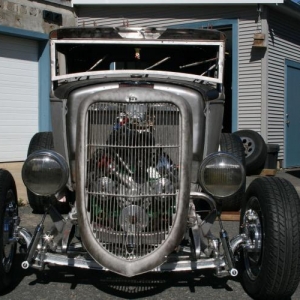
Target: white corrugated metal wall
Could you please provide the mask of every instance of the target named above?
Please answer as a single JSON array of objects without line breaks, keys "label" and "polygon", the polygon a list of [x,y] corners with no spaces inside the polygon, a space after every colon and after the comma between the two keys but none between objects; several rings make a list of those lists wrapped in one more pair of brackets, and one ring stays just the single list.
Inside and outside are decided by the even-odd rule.
[{"label": "white corrugated metal wall", "polygon": [[34,133],[38,131],[38,94],[39,90],[38,81],[38,42],[32,40],[10,36],[0,35],[0,132],[0,162],[15,161],[22,161],[26,158],[28,145],[30,140]]},{"label": "white corrugated metal wall", "polygon": [[284,17],[277,11],[270,9],[268,15],[269,30],[268,43],[268,143],[280,144],[280,150],[279,159],[283,159],[284,155],[284,134],[285,118],[284,114],[285,96],[285,59],[288,59],[300,62],[300,37],[299,33],[300,29],[300,22],[291,18]]},{"label": "white corrugated metal wall", "polygon": [[[190,5],[186,6],[166,5],[161,5],[157,6],[153,5],[145,5],[141,6],[133,5],[128,6],[124,5],[112,6],[88,6],[80,5],[76,10],[78,18],[78,26],[122,26],[124,21],[129,21],[129,26],[169,26],[179,24],[208,20],[212,20],[220,18],[229,18],[227,19],[237,18],[245,12],[249,6],[235,7],[227,5],[214,7],[208,6]],[[256,10],[256,6],[252,6],[254,10]]]},{"label": "white corrugated metal wall", "polygon": [[239,111],[238,116],[238,125],[239,129],[251,129],[260,133],[262,129],[261,124],[262,114],[261,116],[262,96],[262,64],[261,59],[256,57],[255,52],[252,47],[253,41],[253,36],[257,29],[257,25],[254,21],[257,15],[254,13],[247,19],[239,19],[239,47],[238,51],[239,59],[238,88],[238,106]]}]

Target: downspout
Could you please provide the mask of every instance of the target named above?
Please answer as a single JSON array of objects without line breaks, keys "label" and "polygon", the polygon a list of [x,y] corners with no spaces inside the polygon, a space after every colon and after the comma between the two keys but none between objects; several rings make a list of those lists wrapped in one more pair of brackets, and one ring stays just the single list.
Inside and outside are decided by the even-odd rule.
[{"label": "downspout", "polygon": [[267,18],[268,12],[268,7],[263,5],[259,5],[261,12],[261,31],[265,36],[265,53],[261,60],[262,79],[261,86],[261,98],[262,96],[261,103],[261,134],[265,141],[268,142],[268,34],[269,30]]}]

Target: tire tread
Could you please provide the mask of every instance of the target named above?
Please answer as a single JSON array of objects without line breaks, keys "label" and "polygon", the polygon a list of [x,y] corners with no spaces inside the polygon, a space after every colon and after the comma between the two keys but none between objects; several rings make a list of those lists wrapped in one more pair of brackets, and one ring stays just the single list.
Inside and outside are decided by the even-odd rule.
[{"label": "tire tread", "polygon": [[262,270],[260,281],[256,287],[249,288],[249,280],[243,282],[244,287],[248,293],[256,299],[288,299],[295,291],[298,285],[300,278],[300,216],[300,204],[298,195],[293,185],[285,179],[272,177],[258,178],[251,184],[247,192],[247,198],[254,194],[255,196],[259,193],[261,198],[260,203],[265,218],[264,227],[265,238],[264,243],[265,250],[263,253],[263,263],[267,270]]},{"label": "tire tread", "polygon": [[[15,196],[16,202],[17,200],[17,191],[14,179],[10,172],[4,169],[0,169],[0,231],[1,229],[0,236],[0,251],[2,251],[3,243],[3,219],[5,206],[6,194],[9,189],[12,189]],[[8,273],[6,273],[2,268],[2,258],[3,252],[1,252],[0,257],[0,291],[2,291],[7,288],[10,284],[12,280],[13,267],[13,265]],[[16,247],[15,245],[15,250],[14,255],[16,255]],[[15,257],[13,260],[13,264],[14,266],[15,261]]]}]

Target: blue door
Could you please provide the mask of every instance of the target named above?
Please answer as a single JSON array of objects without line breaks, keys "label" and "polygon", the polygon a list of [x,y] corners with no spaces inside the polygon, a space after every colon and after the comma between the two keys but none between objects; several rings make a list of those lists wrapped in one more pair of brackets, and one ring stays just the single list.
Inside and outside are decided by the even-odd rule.
[{"label": "blue door", "polygon": [[285,162],[285,167],[293,167],[300,166],[300,64],[292,61],[286,60],[286,97],[285,101],[286,105],[285,112]]}]

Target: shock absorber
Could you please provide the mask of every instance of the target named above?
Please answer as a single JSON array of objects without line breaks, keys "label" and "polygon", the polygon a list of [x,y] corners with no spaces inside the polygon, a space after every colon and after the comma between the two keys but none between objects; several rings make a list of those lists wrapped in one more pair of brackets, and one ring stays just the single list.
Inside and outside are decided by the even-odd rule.
[{"label": "shock absorber", "polygon": [[220,233],[220,237],[222,245],[224,250],[225,258],[227,262],[229,269],[229,274],[234,277],[238,275],[238,271],[235,267],[234,259],[233,254],[231,250],[229,239],[226,230],[224,230],[223,225],[219,216],[219,222],[221,230]]},{"label": "shock absorber", "polygon": [[47,209],[46,207],[45,212],[40,223],[39,223],[35,229],[35,231],[31,241],[28,247],[27,255],[26,260],[24,260],[21,264],[22,268],[24,269],[28,269],[30,265],[36,250],[39,242],[44,230],[44,222],[46,218],[48,211],[48,207]]}]

